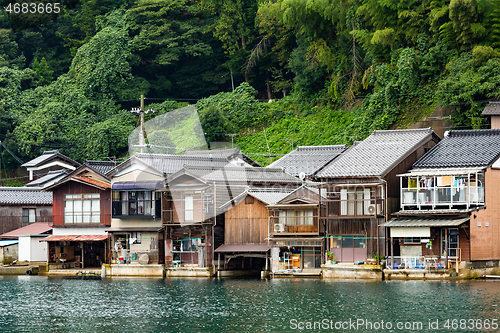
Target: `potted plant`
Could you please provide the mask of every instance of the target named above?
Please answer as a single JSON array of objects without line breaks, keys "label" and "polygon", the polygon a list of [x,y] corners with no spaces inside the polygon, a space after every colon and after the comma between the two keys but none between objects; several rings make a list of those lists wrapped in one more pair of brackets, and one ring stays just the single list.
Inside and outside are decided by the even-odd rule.
[{"label": "potted plant", "polygon": [[328,262],[329,260],[332,264],[336,264],[336,258],[331,251],[329,251],[327,252],[327,256]]}]

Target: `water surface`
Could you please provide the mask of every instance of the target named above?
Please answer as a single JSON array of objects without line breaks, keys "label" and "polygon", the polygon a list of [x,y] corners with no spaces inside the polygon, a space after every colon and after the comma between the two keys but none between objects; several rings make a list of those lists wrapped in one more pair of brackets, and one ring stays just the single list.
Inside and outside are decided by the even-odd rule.
[{"label": "water surface", "polygon": [[9,277],[0,275],[0,330],[7,332],[17,331],[84,332],[231,332],[298,331],[309,332],[325,330],[343,332],[469,332],[473,331],[499,332],[498,328],[500,300],[500,282],[491,281],[451,282],[408,281],[370,281],[299,279],[175,279],[129,278],[96,279],[29,276]]}]

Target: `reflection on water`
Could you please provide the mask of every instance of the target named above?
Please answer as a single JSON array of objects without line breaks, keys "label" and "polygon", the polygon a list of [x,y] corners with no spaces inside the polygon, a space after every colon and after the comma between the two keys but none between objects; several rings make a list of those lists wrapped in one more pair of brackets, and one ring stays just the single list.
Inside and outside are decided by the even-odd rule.
[{"label": "reflection on water", "polygon": [[[257,280],[247,279],[179,279],[121,278],[104,279],[60,278],[31,276],[5,277],[0,281],[0,331],[50,331],[73,332],[91,331],[108,332],[155,332],[159,331],[204,332],[314,331],[306,329],[308,324],[321,323],[315,331],[338,322],[363,323],[413,323],[422,322],[422,329],[412,331],[429,331],[429,322],[439,321],[439,332],[447,330],[443,327],[447,319],[500,319],[500,282],[479,281],[467,282],[391,281],[355,281],[292,279]],[[413,330],[381,329],[359,326],[357,330],[345,327],[334,331],[370,332],[375,331],[407,332]],[[472,329],[461,330],[459,326],[453,332],[468,332]]]}]

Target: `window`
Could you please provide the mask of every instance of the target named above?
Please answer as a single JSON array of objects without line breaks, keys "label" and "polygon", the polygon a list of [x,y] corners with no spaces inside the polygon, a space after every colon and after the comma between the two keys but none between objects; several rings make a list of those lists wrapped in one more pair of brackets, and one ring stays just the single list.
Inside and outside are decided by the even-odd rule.
[{"label": "window", "polygon": [[331,240],[330,241],[330,248],[366,248],[366,237],[363,236],[365,235],[338,235],[336,236],[332,236]]},{"label": "window", "polygon": [[141,232],[132,232],[131,235],[131,237],[133,240],[132,244],[141,244],[141,239],[142,235]]},{"label": "window", "polygon": [[253,204],[254,202],[254,197],[253,197],[249,195],[247,195],[245,199],[245,204]]},{"label": "window", "polygon": [[185,214],[185,221],[191,221],[194,219],[193,204],[193,196],[185,196],[184,198],[184,202],[185,208],[184,206]]},{"label": "window", "polygon": [[340,193],[341,205],[341,215],[351,216],[358,215],[356,216],[365,215],[371,215],[368,211],[368,207],[370,206],[371,190],[370,188],[359,188],[355,189],[349,188],[351,189],[341,189]]},{"label": "window", "polygon": [[295,210],[283,210],[278,212],[279,219],[279,223],[291,226],[309,225],[313,225],[313,211],[309,210],[305,211],[301,210],[293,211]]},{"label": "window", "polygon": [[25,223],[32,223],[36,221],[36,210],[32,208],[23,208],[22,213],[22,222]]},{"label": "window", "polygon": [[100,193],[95,193],[93,194],[77,194],[65,195],[64,216],[64,223],[72,224],[77,223],[87,223],[100,224]]},{"label": "window", "polygon": [[160,205],[160,193],[156,193],[153,191],[112,191],[112,207],[113,217],[125,217],[129,216],[138,217],[143,216],[148,217],[155,216],[159,216],[156,212],[156,207]]},{"label": "window", "polygon": [[407,244],[421,244],[421,238],[419,237],[405,237],[404,239],[404,243]]}]

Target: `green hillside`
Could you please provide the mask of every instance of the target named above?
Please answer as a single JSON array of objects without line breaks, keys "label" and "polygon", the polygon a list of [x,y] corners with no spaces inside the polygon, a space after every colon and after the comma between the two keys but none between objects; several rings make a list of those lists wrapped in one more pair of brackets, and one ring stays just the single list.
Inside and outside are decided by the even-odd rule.
[{"label": "green hillside", "polygon": [[[314,0],[111,0],[73,1],[62,3],[60,13],[21,13],[15,3],[4,0],[4,9],[0,13],[0,141],[24,162],[49,149],[56,149],[77,160],[126,157],[129,152],[128,137],[138,124],[137,117],[128,111],[139,105],[139,95],[146,95],[146,107],[159,111],[147,120],[188,104],[196,104],[207,142],[231,141],[229,134],[236,134],[235,143],[245,152],[265,165],[298,145],[341,144],[363,139],[375,129],[405,128],[443,106],[453,108],[452,120],[454,128],[488,128],[487,120],[480,116],[487,99],[500,98],[500,0],[403,1],[347,0],[336,1]],[[3,147],[0,152],[1,178],[15,178],[11,171],[20,165]],[[191,126],[190,120],[175,126],[177,134],[159,133],[173,142],[185,143],[179,134]]]}]

